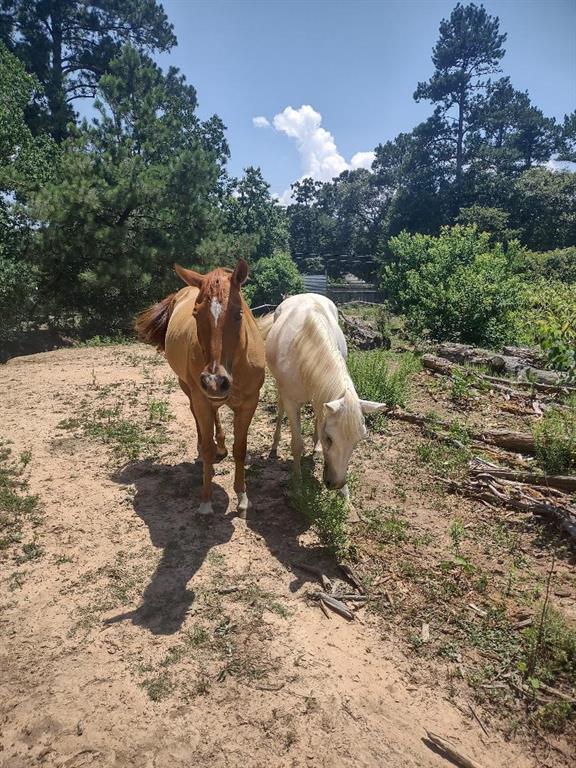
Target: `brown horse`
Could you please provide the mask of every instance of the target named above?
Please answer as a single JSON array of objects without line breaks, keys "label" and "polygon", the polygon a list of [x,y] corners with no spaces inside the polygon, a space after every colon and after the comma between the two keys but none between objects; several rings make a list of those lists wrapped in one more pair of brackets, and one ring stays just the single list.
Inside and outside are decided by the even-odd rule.
[{"label": "brown horse", "polygon": [[238,499],[238,512],[244,517],[250,505],[245,486],[245,461],[248,431],[258,400],[265,373],[265,354],[264,343],[255,321],[241,293],[241,287],[248,275],[248,264],[241,258],[234,271],[218,268],[205,275],[175,265],[175,271],[188,286],[146,310],[137,318],[136,329],[141,339],[163,351],[170,366],[178,377],[181,388],[189,398],[191,411],[195,419],[198,438],[198,449],[203,461],[203,492],[199,512],[206,515],[212,512],[212,483],[214,461],[227,455],[223,432],[217,410],[225,403],[234,411],[234,445],[235,475],[234,486]]}]

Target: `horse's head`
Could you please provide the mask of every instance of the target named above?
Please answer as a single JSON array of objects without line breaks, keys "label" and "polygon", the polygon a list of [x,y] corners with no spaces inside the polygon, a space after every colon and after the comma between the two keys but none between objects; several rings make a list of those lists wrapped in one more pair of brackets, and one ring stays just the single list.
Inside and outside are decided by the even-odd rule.
[{"label": "horse's head", "polygon": [[204,354],[205,366],[200,375],[200,385],[207,397],[215,401],[225,401],[228,397],[233,383],[232,370],[235,355],[239,344],[243,313],[241,287],[248,277],[248,264],[241,258],[233,271],[219,268],[205,275],[175,265],[175,271],[187,284],[199,289],[193,313],[196,320],[198,339]]},{"label": "horse's head", "polygon": [[354,390],[347,389],[342,397],[324,404],[322,417],[318,428],[324,456],[323,480],[328,489],[340,489],[346,484],[348,467],[352,453],[358,442],[366,436],[367,432],[364,421],[363,414],[384,410],[387,406],[383,403],[361,400]]}]

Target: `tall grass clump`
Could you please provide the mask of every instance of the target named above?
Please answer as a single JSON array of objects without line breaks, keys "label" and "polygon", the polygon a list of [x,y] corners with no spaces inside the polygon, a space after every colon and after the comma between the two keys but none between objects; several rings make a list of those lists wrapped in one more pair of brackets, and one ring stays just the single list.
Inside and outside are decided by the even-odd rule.
[{"label": "tall grass clump", "polygon": [[536,444],[536,455],[541,468],[551,474],[576,470],[576,397],[572,396],[565,410],[549,410],[535,428],[534,433]]},{"label": "tall grass clump", "polygon": [[384,402],[391,407],[405,405],[408,397],[410,376],[420,370],[421,366],[417,357],[408,351],[399,355],[389,351],[380,349],[366,351],[350,351],[348,359],[348,369],[360,398],[380,402]]},{"label": "tall grass clump", "polygon": [[328,490],[308,471],[303,468],[302,477],[293,479],[290,491],[290,497],[292,505],[310,524],[322,543],[327,546],[338,560],[344,559],[349,551],[349,544],[347,530],[347,509],[345,499],[337,492]]},{"label": "tall grass clump", "polygon": [[[17,461],[11,454],[11,450],[6,443],[0,441],[0,551],[7,549],[12,545],[23,545],[23,552],[30,551],[31,543],[24,543],[24,529],[30,526],[34,528],[38,526],[41,520],[39,509],[39,501],[37,496],[29,494],[27,490],[28,484],[23,475],[26,467],[30,460],[30,452],[23,452]],[[35,549],[39,551],[35,544]]]}]

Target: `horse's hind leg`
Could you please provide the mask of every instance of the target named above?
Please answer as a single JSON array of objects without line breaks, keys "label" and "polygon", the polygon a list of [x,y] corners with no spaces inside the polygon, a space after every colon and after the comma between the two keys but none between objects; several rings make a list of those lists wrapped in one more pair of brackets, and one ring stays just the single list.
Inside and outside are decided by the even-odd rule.
[{"label": "horse's hind leg", "polygon": [[291,449],[294,463],[293,468],[294,476],[301,477],[301,469],[300,462],[303,451],[304,445],[301,432],[301,410],[299,404],[289,400],[284,400],[284,407],[290,423],[291,431]]},{"label": "horse's hind leg", "polygon": [[217,410],[215,413],[215,435],[217,447],[216,452],[216,461],[222,460],[227,456],[228,452],[225,443],[225,434],[221,424],[220,417]]},{"label": "horse's hind leg", "polygon": [[284,415],[284,407],[282,397],[278,391],[277,406],[277,414],[275,430],[272,444],[269,456],[269,458],[276,458],[278,445],[280,440],[282,420]]}]

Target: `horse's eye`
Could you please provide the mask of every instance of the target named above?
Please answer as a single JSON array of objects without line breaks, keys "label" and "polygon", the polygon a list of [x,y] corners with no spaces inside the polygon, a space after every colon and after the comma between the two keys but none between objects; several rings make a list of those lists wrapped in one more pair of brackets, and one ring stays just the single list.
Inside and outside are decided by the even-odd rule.
[{"label": "horse's eye", "polygon": [[331,437],[326,434],[325,436],[326,444],[327,442],[327,446],[329,449],[332,445],[333,441]]},{"label": "horse's eye", "polygon": [[237,312],[236,316],[236,320],[241,320],[243,316],[243,310],[241,309]]}]

